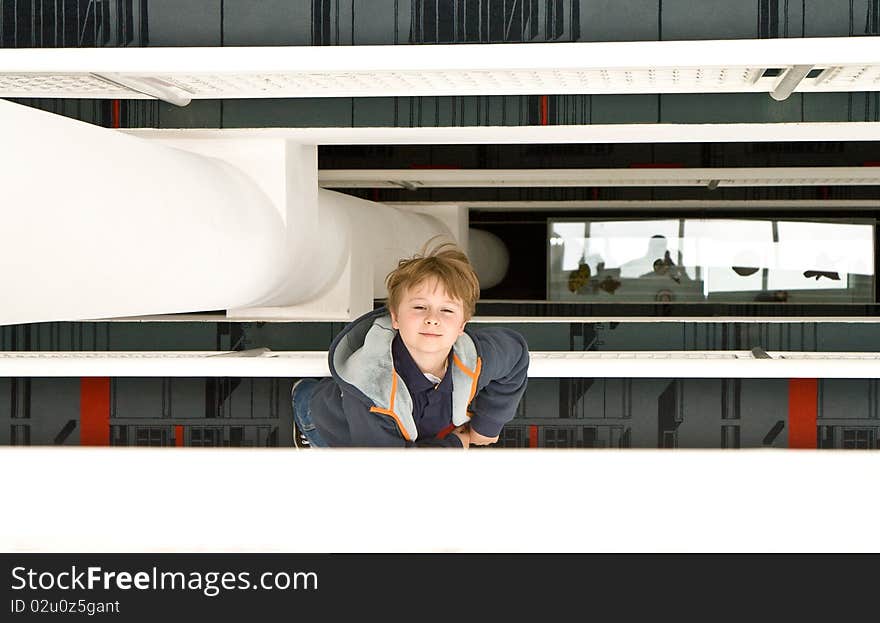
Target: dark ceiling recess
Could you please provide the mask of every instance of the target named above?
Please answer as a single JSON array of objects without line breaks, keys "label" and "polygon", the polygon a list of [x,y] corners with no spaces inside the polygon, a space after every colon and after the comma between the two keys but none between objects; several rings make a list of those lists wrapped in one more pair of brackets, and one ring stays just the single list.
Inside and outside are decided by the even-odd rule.
[{"label": "dark ceiling recess", "polygon": [[510,262],[507,274],[503,281],[494,287],[481,291],[481,298],[487,300],[542,300],[546,298],[546,277],[547,265],[546,261],[547,225],[545,220],[534,219],[523,222],[486,222],[471,220],[471,226],[495,234],[505,242],[509,252]]},{"label": "dark ceiling recess", "polygon": [[806,141],[801,142],[700,143],[667,143],[471,145],[423,145],[321,146],[319,150],[319,166],[323,169],[360,169],[387,168],[391,169],[428,168],[464,169],[622,168],[662,167],[667,168],[845,166],[876,165],[880,151],[880,141]]},{"label": "dark ceiling recess", "polygon": [[[491,145],[440,145],[322,146],[319,150],[319,168],[324,169],[463,169],[636,168],[849,167],[876,166],[880,142],[819,142],[615,144]],[[878,199],[880,186],[801,186],[721,187],[659,187],[476,188],[380,189],[347,189],[342,192],[377,201],[508,201],[673,200],[790,200]]]}]

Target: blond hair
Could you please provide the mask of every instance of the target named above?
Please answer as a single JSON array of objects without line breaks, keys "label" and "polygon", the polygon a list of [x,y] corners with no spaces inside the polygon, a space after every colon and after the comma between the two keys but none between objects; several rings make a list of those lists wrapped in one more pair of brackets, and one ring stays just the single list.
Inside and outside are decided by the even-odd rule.
[{"label": "blond hair", "polygon": [[419,253],[410,258],[401,259],[396,269],[387,274],[385,281],[388,292],[387,308],[396,312],[406,291],[421,284],[431,278],[436,278],[444,287],[448,296],[462,302],[465,320],[469,320],[475,313],[475,305],[480,293],[479,282],[476,274],[465,253],[454,242],[441,242],[431,248],[432,243],[439,237],[434,237],[427,242]]}]

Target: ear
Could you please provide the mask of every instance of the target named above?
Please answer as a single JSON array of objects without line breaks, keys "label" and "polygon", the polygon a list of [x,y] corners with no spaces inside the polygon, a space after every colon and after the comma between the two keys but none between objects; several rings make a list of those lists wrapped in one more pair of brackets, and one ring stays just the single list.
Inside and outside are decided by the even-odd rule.
[{"label": "ear", "polygon": [[397,315],[395,311],[396,310],[389,310],[390,312],[392,323],[392,328],[396,330],[399,330],[399,325],[397,319]]},{"label": "ear", "polygon": [[459,331],[458,335],[463,335],[465,331],[465,326],[466,328],[467,321],[463,321]]}]

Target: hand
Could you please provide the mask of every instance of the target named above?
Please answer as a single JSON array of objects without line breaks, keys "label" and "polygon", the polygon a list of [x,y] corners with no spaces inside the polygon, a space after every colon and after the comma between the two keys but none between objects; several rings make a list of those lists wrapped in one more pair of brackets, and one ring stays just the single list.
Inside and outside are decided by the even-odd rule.
[{"label": "hand", "polygon": [[456,435],[460,440],[464,449],[469,448],[470,442],[470,435],[471,433],[468,425],[463,425],[453,429],[452,433]]},{"label": "hand", "polygon": [[500,436],[491,437],[487,437],[480,434],[471,428],[469,434],[470,440],[470,444],[482,446],[491,444],[497,442]]}]

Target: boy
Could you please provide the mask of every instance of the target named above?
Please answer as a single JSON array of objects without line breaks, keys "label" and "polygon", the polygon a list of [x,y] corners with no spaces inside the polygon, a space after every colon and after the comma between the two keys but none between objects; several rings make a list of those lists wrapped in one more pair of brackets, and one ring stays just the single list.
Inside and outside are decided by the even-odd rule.
[{"label": "boy", "polygon": [[479,294],[479,282],[466,256],[449,242],[427,253],[403,260],[387,277],[388,307],[365,314],[345,327],[328,349],[331,378],[300,380],[292,389],[295,443],[299,446],[447,447],[462,448],[496,442],[505,423],[513,418],[526,387],[529,358],[527,344],[520,334],[505,328],[466,329],[466,322],[472,317]]}]

